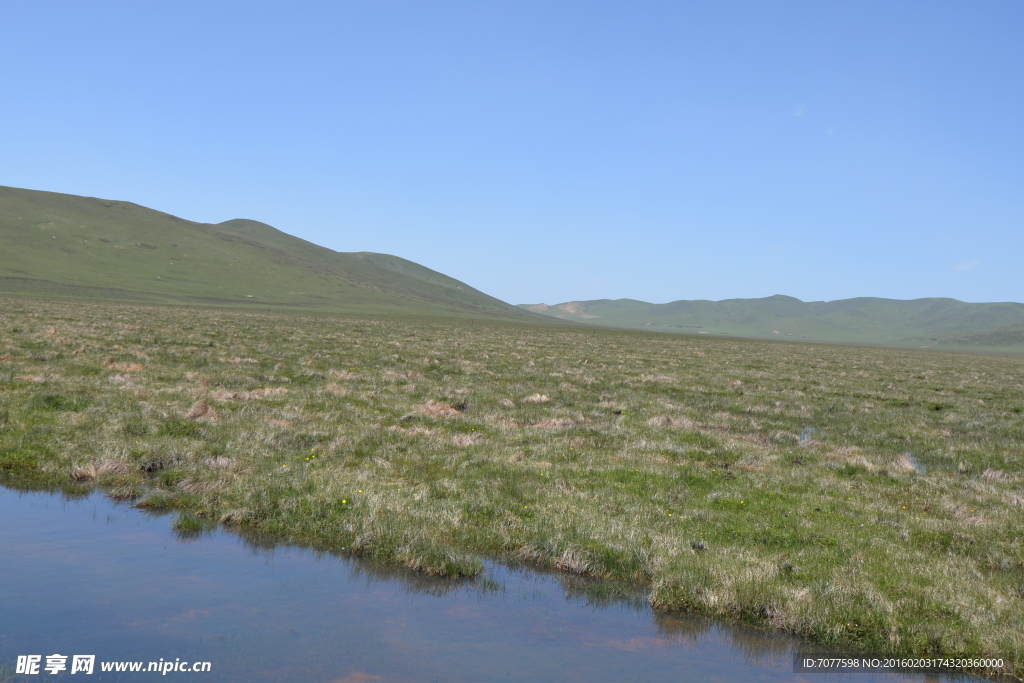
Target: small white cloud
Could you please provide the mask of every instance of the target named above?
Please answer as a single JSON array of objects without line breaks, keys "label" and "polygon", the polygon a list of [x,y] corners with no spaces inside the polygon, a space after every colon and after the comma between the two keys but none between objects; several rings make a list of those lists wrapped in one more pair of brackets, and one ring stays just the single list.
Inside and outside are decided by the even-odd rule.
[{"label": "small white cloud", "polygon": [[832,136],[834,133],[834,131],[831,127],[827,129],[827,134],[828,136]]},{"label": "small white cloud", "polygon": [[960,271],[970,271],[974,269],[979,263],[978,258],[973,260],[959,263],[955,264],[954,269]]},{"label": "small white cloud", "polygon": [[793,116],[799,118],[803,118],[805,111],[804,105],[799,105],[793,112]]}]

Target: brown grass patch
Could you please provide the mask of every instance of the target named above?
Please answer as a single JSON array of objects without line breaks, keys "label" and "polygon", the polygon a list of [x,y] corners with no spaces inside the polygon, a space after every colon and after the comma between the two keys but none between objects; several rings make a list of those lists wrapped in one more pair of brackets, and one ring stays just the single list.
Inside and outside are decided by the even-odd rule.
[{"label": "brown grass patch", "polygon": [[115,473],[116,474],[126,474],[132,472],[133,468],[125,463],[115,460],[107,459],[98,463],[91,463],[80,465],[76,465],[71,471],[72,478],[79,481],[93,479],[103,474]]},{"label": "brown grass patch", "polygon": [[222,357],[218,359],[222,362],[230,364],[257,364],[260,362],[251,358],[238,358],[238,357],[229,359]]},{"label": "brown grass patch", "polygon": [[144,366],[140,364],[117,363],[113,358],[108,358],[103,361],[102,365],[107,368],[121,372],[138,372],[144,370]]},{"label": "brown grass patch", "polygon": [[573,420],[568,418],[556,418],[552,417],[531,425],[530,426],[534,428],[542,428],[549,429],[566,428],[571,427],[575,424]]},{"label": "brown grass patch", "polygon": [[459,447],[468,447],[480,443],[480,437],[475,435],[464,434],[460,434],[453,437],[452,442]]},{"label": "brown grass patch", "polygon": [[359,379],[359,376],[349,371],[345,370],[340,371],[331,369],[327,373],[332,377],[343,380],[352,380]]},{"label": "brown grass patch", "polygon": [[441,418],[459,417],[461,414],[457,409],[450,405],[445,403],[441,403],[431,399],[424,404],[414,406],[417,411],[430,417]]},{"label": "brown grass patch", "polygon": [[97,470],[98,474],[126,474],[130,473],[135,469],[130,465],[122,461],[111,459],[105,459],[99,463]]},{"label": "brown grass patch", "polygon": [[908,456],[905,453],[891,463],[891,467],[894,471],[907,473],[914,472],[918,470]]},{"label": "brown grass patch", "polygon": [[288,388],[264,388],[246,392],[239,392],[219,391],[212,394],[213,398],[220,400],[259,400],[288,393]]},{"label": "brown grass patch", "polygon": [[670,427],[691,428],[695,425],[692,421],[684,417],[678,418],[673,418],[666,414],[662,414],[652,418],[647,421],[648,426],[657,427]]},{"label": "brown grass patch", "polygon": [[535,393],[522,399],[522,403],[535,404],[541,404],[547,402],[551,400],[548,396],[537,393]]},{"label": "brown grass patch", "polygon": [[333,383],[332,383],[325,386],[323,390],[326,393],[330,393],[339,396],[346,396],[348,393],[348,389]]},{"label": "brown grass patch", "polygon": [[574,548],[569,548],[556,560],[555,565],[556,569],[570,573],[585,576],[595,575],[596,571],[596,566],[584,552]]},{"label": "brown grass patch", "polygon": [[77,481],[83,481],[95,479],[98,474],[97,468],[91,465],[86,466],[77,466],[72,470],[71,477]]},{"label": "brown grass patch", "polygon": [[388,428],[388,431],[396,432],[408,435],[428,435],[433,434],[431,430],[426,428],[420,427],[405,428],[395,425]]},{"label": "brown grass patch", "polygon": [[200,399],[194,403],[186,413],[185,418],[197,421],[205,420],[212,421],[217,419],[217,415],[215,409],[204,399]]},{"label": "brown grass patch", "polygon": [[189,479],[183,479],[177,485],[178,489],[185,493],[192,494],[207,493],[221,487],[221,482],[214,480],[200,481],[196,481]]},{"label": "brown grass patch", "polygon": [[983,480],[991,482],[1000,482],[1005,481],[1008,477],[1004,471],[992,468],[988,468],[980,475]]},{"label": "brown grass patch", "polygon": [[385,379],[392,381],[409,381],[415,379],[421,380],[426,378],[422,373],[416,371],[400,372],[389,370],[383,374]]},{"label": "brown grass patch", "polygon": [[266,421],[272,425],[284,428],[293,426],[291,421],[275,418],[270,418]]}]

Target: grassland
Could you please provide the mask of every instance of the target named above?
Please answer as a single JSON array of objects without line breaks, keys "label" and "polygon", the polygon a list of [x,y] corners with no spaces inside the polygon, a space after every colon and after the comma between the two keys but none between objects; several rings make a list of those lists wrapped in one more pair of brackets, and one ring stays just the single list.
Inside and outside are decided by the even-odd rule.
[{"label": "grassland", "polygon": [[272,533],[330,551],[361,554],[429,573],[469,576],[481,570],[480,558],[511,558],[580,575],[616,579],[646,586],[655,609],[692,611],[782,629],[829,645],[885,652],[1005,656],[1020,674],[1024,658],[1024,484],[1024,358],[687,337],[430,318],[343,318],[9,298],[0,302],[0,475],[8,486],[59,486],[71,492],[95,486],[142,506],[177,509],[176,528],[187,534],[216,523]]}]

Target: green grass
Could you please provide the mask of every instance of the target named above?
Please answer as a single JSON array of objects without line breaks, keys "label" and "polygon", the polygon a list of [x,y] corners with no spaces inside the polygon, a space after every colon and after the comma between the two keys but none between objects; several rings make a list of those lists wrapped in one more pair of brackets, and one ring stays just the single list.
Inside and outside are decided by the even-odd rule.
[{"label": "green grass", "polygon": [[471,316],[544,320],[477,291],[466,284],[399,257],[372,253],[343,253],[320,247],[256,221],[238,219],[214,225],[190,221],[130,203],[0,186],[0,292],[33,295],[238,306],[256,309],[278,308],[373,313]]},{"label": "green grass", "polygon": [[759,299],[735,299],[719,301],[680,301],[658,304],[626,299],[570,302],[553,306],[523,304],[520,308],[556,318],[595,325],[691,334],[724,335],[771,339],[790,338],[813,341],[881,345],[909,348],[927,348],[1024,354],[1024,303],[967,303],[951,299],[929,298],[906,301],[867,297],[826,302],[804,302],[791,297],[777,295]]},{"label": "green grass", "polygon": [[0,480],[13,485],[95,486],[145,507],[178,510],[176,530],[187,537],[215,523],[276,534],[313,547],[362,554],[428,573],[462,576],[480,572],[482,558],[500,558],[643,586],[657,610],[687,610],[795,633],[828,645],[882,652],[1005,656],[1021,672],[1024,631],[1024,483],[1024,358],[722,339],[595,329],[569,329],[447,319],[288,315],[11,298],[0,302]]}]

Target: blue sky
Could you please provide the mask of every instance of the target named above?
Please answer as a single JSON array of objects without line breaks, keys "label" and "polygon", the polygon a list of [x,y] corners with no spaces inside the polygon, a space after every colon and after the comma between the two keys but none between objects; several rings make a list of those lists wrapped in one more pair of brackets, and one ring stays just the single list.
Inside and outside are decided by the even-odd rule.
[{"label": "blue sky", "polygon": [[1024,301],[1024,3],[1018,2],[589,2],[63,3],[5,2],[0,39],[0,184],[127,200],[205,223],[248,217],[339,251],[377,250],[415,260],[514,304],[625,297],[657,302],[789,294],[808,301],[867,296],[906,298],[948,296],[970,301]]}]

